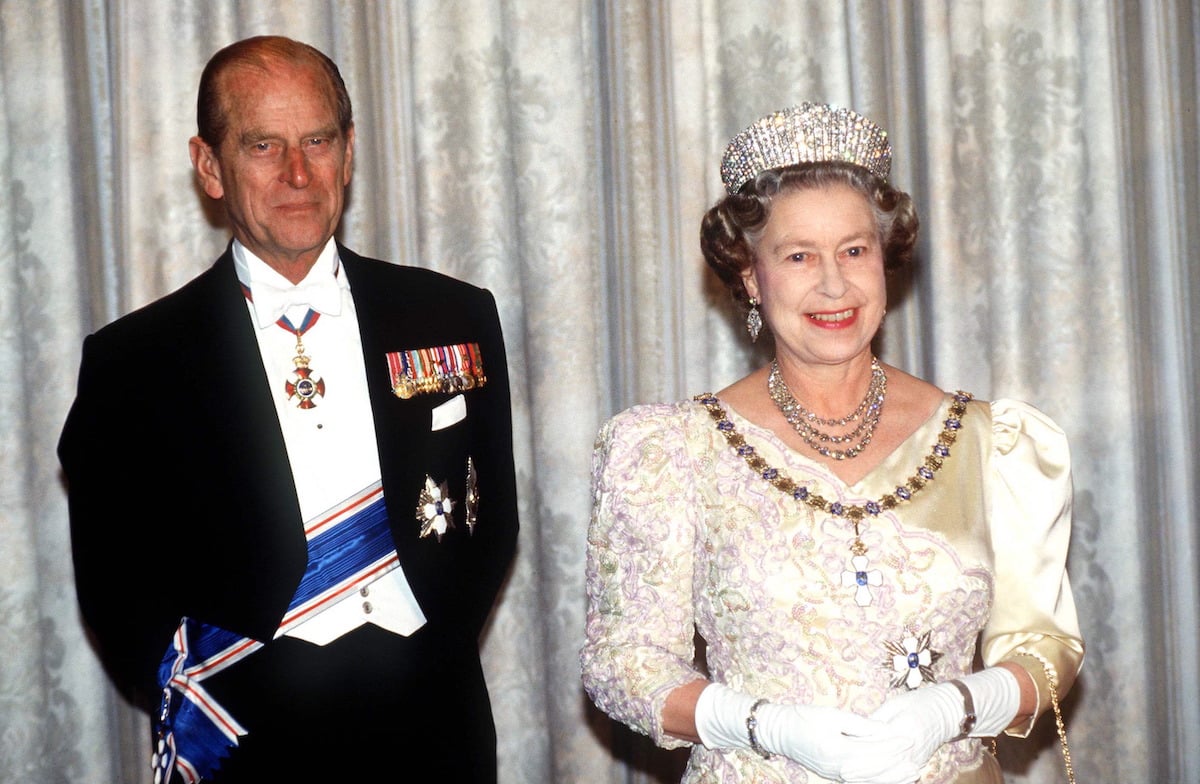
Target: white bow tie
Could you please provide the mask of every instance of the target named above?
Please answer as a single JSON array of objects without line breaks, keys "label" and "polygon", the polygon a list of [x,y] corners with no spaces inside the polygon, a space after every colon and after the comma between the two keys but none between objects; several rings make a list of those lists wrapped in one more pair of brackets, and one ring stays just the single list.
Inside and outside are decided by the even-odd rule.
[{"label": "white bow tie", "polygon": [[330,276],[315,282],[306,282],[299,285],[282,288],[266,282],[256,281],[252,289],[254,307],[260,326],[266,326],[275,322],[293,307],[307,307],[324,315],[335,316],[340,315],[342,299],[341,289],[334,277]]}]

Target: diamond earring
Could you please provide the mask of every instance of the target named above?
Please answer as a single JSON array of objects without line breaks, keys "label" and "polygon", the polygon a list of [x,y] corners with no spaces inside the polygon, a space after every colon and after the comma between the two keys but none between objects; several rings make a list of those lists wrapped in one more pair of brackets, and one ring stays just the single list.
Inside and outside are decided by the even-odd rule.
[{"label": "diamond earring", "polygon": [[749,300],[750,308],[746,318],[746,328],[751,338],[752,342],[756,342],[763,326],[762,318],[758,309],[759,301],[752,296]]}]

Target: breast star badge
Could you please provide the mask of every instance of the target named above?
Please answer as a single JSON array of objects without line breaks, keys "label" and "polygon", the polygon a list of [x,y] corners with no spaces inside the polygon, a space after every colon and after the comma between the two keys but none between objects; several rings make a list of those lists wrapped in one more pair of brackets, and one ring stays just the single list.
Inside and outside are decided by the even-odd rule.
[{"label": "breast star badge", "polygon": [[465,503],[465,517],[468,531],[473,534],[477,520],[479,501],[479,497],[477,489],[477,476],[472,458],[468,457],[467,466],[467,489]]},{"label": "breast star badge", "polygon": [[931,649],[931,632],[927,631],[918,638],[910,635],[899,642],[885,641],[885,647],[890,657],[885,662],[885,668],[890,668],[893,674],[892,687],[904,686],[910,690],[917,688],[923,682],[936,682],[932,666],[943,654]]},{"label": "breast star badge", "polygon": [[423,538],[435,533],[439,542],[447,530],[454,527],[452,513],[454,502],[449,497],[446,483],[437,484],[431,477],[427,475],[424,486],[421,491],[416,509],[416,519],[422,524],[419,536]]}]

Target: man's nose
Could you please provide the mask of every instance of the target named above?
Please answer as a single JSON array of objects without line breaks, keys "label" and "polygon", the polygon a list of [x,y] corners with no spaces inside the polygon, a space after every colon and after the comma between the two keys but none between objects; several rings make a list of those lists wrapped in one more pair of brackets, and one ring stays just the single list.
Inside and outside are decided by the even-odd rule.
[{"label": "man's nose", "polygon": [[298,148],[290,148],[285,155],[283,178],[294,188],[305,188],[310,180],[310,173],[307,159],[302,150]]}]

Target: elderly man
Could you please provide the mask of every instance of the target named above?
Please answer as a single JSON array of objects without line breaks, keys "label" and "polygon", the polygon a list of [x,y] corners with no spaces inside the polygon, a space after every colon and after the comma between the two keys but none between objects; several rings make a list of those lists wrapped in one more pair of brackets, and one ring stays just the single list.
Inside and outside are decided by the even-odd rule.
[{"label": "elderly man", "polygon": [[94,333],[84,344],[77,396],[58,447],[67,480],[78,596],[99,655],[120,690],[152,713],[157,779],[213,782],[427,780],[487,783],[496,779],[495,731],[477,641],[515,551],[517,520],[506,361],[495,303],[488,292],[429,271],[362,258],[334,240],[353,166],[355,134],[349,96],[335,64],[314,48],[285,38],[261,37],[234,43],[211,58],[199,83],[198,135],[189,141],[192,162],[205,194],[224,203],[234,241],[212,267],[178,291]]}]

